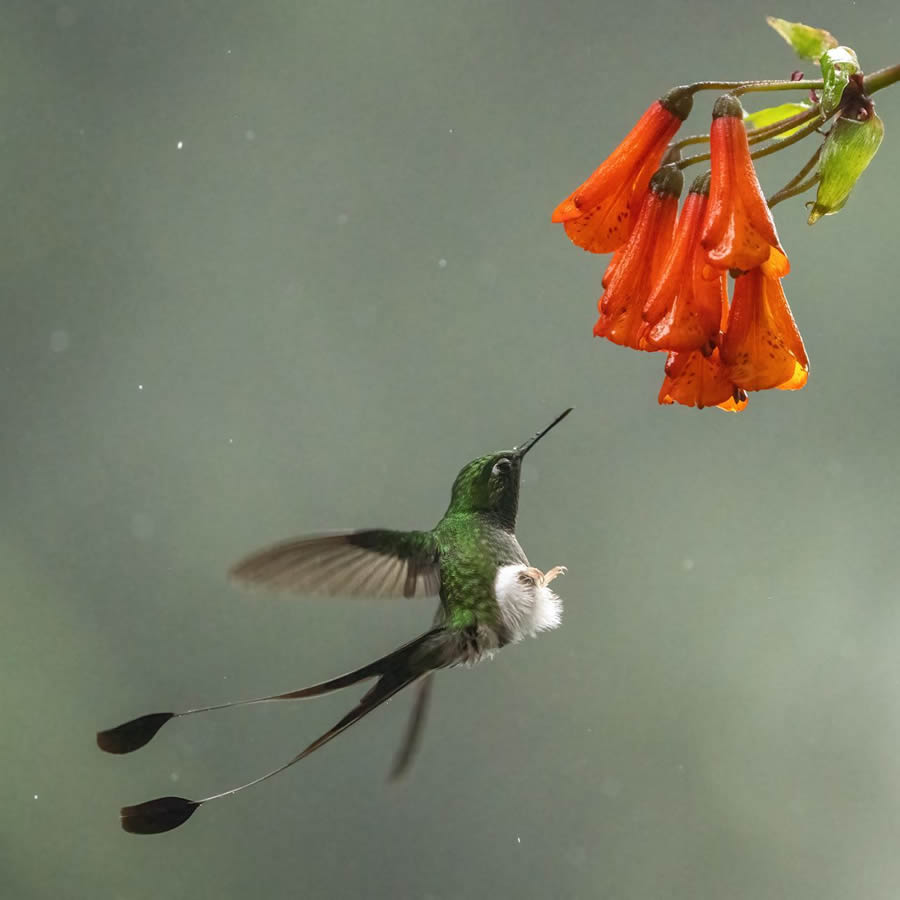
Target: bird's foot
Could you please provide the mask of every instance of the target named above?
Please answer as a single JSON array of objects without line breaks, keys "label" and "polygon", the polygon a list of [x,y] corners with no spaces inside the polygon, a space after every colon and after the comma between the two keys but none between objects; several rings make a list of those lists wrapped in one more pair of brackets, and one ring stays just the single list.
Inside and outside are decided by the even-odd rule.
[{"label": "bird's foot", "polygon": [[520,576],[530,581],[536,586],[545,586],[559,576],[565,574],[567,570],[565,566],[555,566],[546,573],[535,567],[529,567],[522,570]]},{"label": "bird's foot", "polygon": [[567,572],[567,566],[555,566],[544,575],[543,584],[547,585],[557,577],[561,575],[565,575]]},{"label": "bird's foot", "polygon": [[535,567],[529,567],[522,570],[519,574],[519,578],[525,583],[529,582],[534,586],[538,586],[542,585],[545,577],[543,572],[539,569]]}]

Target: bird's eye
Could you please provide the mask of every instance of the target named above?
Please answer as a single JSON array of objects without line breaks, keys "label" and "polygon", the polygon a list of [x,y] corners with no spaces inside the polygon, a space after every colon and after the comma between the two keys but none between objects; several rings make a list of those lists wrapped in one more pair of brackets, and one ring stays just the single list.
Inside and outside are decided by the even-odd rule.
[{"label": "bird's eye", "polygon": [[511,468],[510,460],[506,458],[502,458],[494,464],[492,471],[492,475],[496,476],[507,474]]}]

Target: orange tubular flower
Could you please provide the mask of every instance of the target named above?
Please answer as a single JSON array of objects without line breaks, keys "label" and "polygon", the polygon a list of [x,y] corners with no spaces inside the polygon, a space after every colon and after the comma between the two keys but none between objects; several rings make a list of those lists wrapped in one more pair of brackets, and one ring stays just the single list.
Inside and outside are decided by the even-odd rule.
[{"label": "orange tubular flower", "polygon": [[717,406],[727,411],[738,412],[744,409],[748,402],[746,393],[734,384],[720,358],[718,350],[714,349],[708,357],[699,351],[669,353],[665,368],[665,377],[657,399],[661,405],[676,403],[701,409],[708,406]]},{"label": "orange tubular flower", "polygon": [[767,275],[780,277],[788,273],[790,266],[776,232],[774,222],[756,176],[750,153],[741,104],[736,97],[726,94],[719,98],[714,105],[710,141],[712,175],[708,210],[700,239],[710,263],[718,268],[746,271],[762,266]]},{"label": "orange tubular flower", "polygon": [[654,173],[644,197],[633,232],[626,245],[614,257],[604,277],[605,292],[598,303],[600,316],[594,328],[594,335],[605,337],[614,343],[638,349],[650,349],[643,334],[645,327],[641,313],[656,280],[660,277],[672,240],[683,176],[675,166],[666,166]]},{"label": "orange tubular flower", "polygon": [[766,275],[763,269],[755,269],[736,278],[726,332],[721,348],[721,356],[729,375],[735,384],[748,391],[763,390],[777,387],[786,390],[801,389],[806,384],[809,365],[803,342],[786,299],[779,279]]},{"label": "orange tubular flower", "polygon": [[650,106],[623,141],[589,178],[553,211],[551,222],[565,224],[566,233],[575,244],[590,252],[599,253],[612,252],[624,244],[634,228],[643,196],[651,176],[658,167],[667,145],[691,110],[693,99],[688,91],[676,87]]},{"label": "orange tubular flower", "polygon": [[684,204],[671,249],[664,264],[662,277],[653,290],[642,313],[646,324],[644,332],[649,348],[675,351],[703,350],[708,354],[717,343],[727,307],[727,296],[724,271],[710,267],[700,243],[700,234],[707,206],[710,180],[708,173],[696,179]]}]

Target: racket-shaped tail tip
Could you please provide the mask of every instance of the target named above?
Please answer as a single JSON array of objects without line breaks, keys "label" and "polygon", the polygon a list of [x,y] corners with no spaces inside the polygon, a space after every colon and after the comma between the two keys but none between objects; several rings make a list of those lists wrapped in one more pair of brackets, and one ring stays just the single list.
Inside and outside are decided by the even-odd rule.
[{"label": "racket-shaped tail tip", "polygon": [[174,713],[166,712],[145,715],[108,730],[99,732],[96,738],[98,747],[103,751],[114,754],[122,754],[129,753],[146,745],[166,722],[173,718]]},{"label": "racket-shaped tail tip", "polygon": [[153,834],[167,832],[180,826],[189,819],[196,809],[200,806],[200,802],[178,797],[169,796],[155,799],[136,805],[121,808],[121,825],[124,831],[135,834]]}]

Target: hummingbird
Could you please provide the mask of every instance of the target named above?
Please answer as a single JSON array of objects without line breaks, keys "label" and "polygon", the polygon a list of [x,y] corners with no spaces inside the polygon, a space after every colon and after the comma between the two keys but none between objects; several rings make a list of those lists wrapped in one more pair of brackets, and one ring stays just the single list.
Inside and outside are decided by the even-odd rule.
[{"label": "hummingbird", "polygon": [[507,645],[560,625],[563,604],[548,585],[567,570],[559,565],[544,572],[530,564],[515,535],[522,462],[533,446],[572,411],[570,407],[527,441],[515,448],[478,457],[463,467],[455,479],[448,508],[436,526],[429,531],[359,530],[295,538],[266,547],[235,563],[229,574],[239,583],[277,590],[326,595],[366,595],[378,597],[439,597],[439,604],[430,629],[387,655],[336,678],[285,693],[174,712],[148,714],[97,734],[97,745],[112,754],[129,753],[147,744],[168,720],[241,705],[322,696],[373,678],[377,679],[352,710],[289,761],[250,782],[198,800],[168,796],[121,808],[121,827],[129,833],[145,834],[166,832],[182,825],[200,806],[230,796],[269,779],[305,758],[408,686],[416,684],[416,695],[403,740],[390,772],[393,780],[405,773],[418,747],[430,697],[434,673],[441,669],[478,663]]}]

